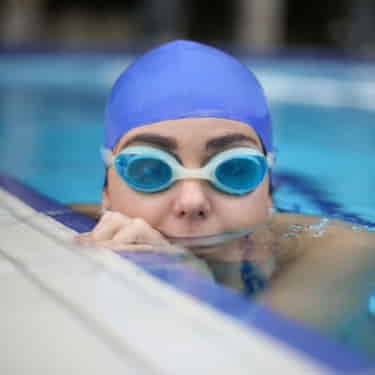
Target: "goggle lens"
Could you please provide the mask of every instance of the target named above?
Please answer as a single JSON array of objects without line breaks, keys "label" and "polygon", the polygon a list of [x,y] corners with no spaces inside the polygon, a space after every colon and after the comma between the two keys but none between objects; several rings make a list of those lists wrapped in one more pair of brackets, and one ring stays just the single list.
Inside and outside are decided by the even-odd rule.
[{"label": "goggle lens", "polygon": [[247,192],[257,185],[259,181],[260,169],[261,171],[260,165],[254,159],[244,158],[236,157],[223,162],[217,167],[215,171],[215,175],[217,179],[222,185],[234,190]]},{"label": "goggle lens", "polygon": [[168,164],[161,160],[153,157],[134,155],[121,155],[122,157],[117,160],[116,167],[117,170],[120,175],[129,185],[137,190],[148,192],[155,192],[161,190],[167,186],[172,177],[172,170]]}]

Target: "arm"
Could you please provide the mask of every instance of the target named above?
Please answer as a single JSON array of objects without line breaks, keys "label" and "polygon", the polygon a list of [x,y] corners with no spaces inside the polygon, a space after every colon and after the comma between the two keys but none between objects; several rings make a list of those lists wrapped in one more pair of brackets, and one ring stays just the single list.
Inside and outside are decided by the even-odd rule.
[{"label": "arm", "polygon": [[244,244],[230,257],[215,253],[211,255],[207,261],[224,284],[240,290],[244,289],[243,281],[239,275],[241,262],[248,261],[255,265],[271,287],[267,291],[275,296],[271,299],[276,305],[276,290],[283,289],[289,282],[293,274],[298,274],[302,281],[294,284],[291,288],[304,288],[308,285],[320,285],[325,283],[338,284],[343,287],[350,282],[356,273],[362,272],[362,268],[369,267],[370,275],[375,268],[375,240],[375,233],[364,229],[353,230],[351,223],[309,215],[285,214],[277,214],[257,228],[251,235],[251,248],[249,252],[244,251]]},{"label": "arm", "polygon": [[[249,276],[254,276],[255,282],[259,275],[268,282],[267,288],[256,295],[257,301],[267,305],[286,316],[300,321],[327,333],[348,344],[371,354],[375,354],[375,317],[370,315],[368,311],[369,295],[375,291],[375,233],[362,228],[354,230],[351,223],[314,216],[289,214],[278,214],[255,230],[251,236],[253,249],[247,255],[242,251],[242,258],[212,258],[207,261],[217,280],[226,285],[246,293],[246,283],[241,274],[241,262],[248,260],[257,270]],[[270,270],[270,263],[275,265],[274,269]]]}]

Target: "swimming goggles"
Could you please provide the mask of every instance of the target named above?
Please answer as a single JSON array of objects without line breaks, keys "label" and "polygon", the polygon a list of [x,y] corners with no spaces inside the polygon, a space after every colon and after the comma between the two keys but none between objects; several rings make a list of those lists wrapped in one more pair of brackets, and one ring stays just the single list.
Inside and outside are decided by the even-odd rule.
[{"label": "swimming goggles", "polygon": [[133,189],[141,192],[152,193],[159,192],[167,189],[177,181],[181,179],[201,179],[209,181],[213,187],[222,192],[234,195],[244,195],[254,190],[263,180],[272,162],[271,158],[267,158],[258,150],[251,148],[234,148],[221,152],[213,157],[203,168],[185,168],[170,154],[157,148],[146,146],[131,146],[124,149],[118,154],[114,156],[110,150],[103,150],[103,157],[108,167],[113,166],[121,178]]}]

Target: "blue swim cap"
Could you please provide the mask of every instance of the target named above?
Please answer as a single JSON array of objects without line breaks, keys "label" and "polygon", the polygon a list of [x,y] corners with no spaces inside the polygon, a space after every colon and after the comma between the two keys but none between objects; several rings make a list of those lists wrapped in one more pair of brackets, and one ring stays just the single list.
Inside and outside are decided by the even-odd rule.
[{"label": "blue swim cap", "polygon": [[236,120],[252,126],[263,143],[266,152],[272,151],[272,126],[267,102],[262,89],[254,74],[244,65],[233,57],[215,48],[200,43],[188,41],[174,41],[162,45],[148,52],[133,62],[120,76],[114,85],[108,99],[105,115],[105,148],[112,149],[122,136],[130,130],[139,126],[161,121],[185,118],[204,117],[215,117]]}]

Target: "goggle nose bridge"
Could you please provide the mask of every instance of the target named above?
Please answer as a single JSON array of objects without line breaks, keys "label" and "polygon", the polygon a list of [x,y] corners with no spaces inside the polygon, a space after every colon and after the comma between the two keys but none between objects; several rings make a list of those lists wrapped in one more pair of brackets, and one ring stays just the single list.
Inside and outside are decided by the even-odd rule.
[{"label": "goggle nose bridge", "polygon": [[180,165],[177,165],[175,171],[175,178],[176,180],[187,179],[195,179],[210,180],[210,167],[206,165],[206,166],[199,168],[186,168]]}]

